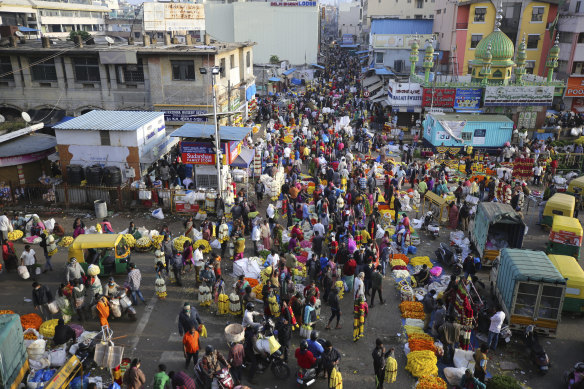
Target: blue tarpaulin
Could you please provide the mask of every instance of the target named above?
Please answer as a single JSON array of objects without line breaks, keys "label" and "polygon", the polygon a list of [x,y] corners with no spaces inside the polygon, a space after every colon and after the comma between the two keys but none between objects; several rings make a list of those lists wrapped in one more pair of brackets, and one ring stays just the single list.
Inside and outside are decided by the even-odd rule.
[{"label": "blue tarpaulin", "polygon": [[270,77],[268,81],[273,82],[280,82],[281,80],[280,78],[276,77]]},{"label": "blue tarpaulin", "polygon": [[19,31],[24,32],[37,32],[39,31],[38,29],[28,28],[30,27],[19,26]]},{"label": "blue tarpaulin", "polygon": [[393,75],[394,73],[387,69],[383,68],[376,68],[375,71],[376,75]]},{"label": "blue tarpaulin", "polygon": [[242,147],[240,153],[236,159],[232,162],[230,166],[238,167],[243,168],[248,168],[253,160],[254,155],[255,153],[253,149],[250,149],[246,147]]},{"label": "blue tarpaulin", "polygon": [[552,139],[555,137],[554,133],[534,133],[533,136],[534,139],[539,140],[546,140],[551,138]]},{"label": "blue tarpaulin", "polygon": [[246,100],[248,101],[252,100],[255,96],[257,90],[255,84],[251,85],[246,89]]},{"label": "blue tarpaulin", "polygon": [[286,76],[290,75],[291,74],[295,71],[296,71],[296,68],[293,68],[289,69],[283,72],[282,74]]},{"label": "blue tarpaulin", "polygon": [[340,45],[341,48],[358,48],[359,45],[355,44],[347,44],[343,45]]},{"label": "blue tarpaulin", "polygon": [[295,78],[291,78],[291,81],[290,82],[295,85],[301,85],[302,83],[303,82],[299,79]]},{"label": "blue tarpaulin", "polygon": [[311,64],[311,66],[313,66],[317,68],[322,69],[324,70],[325,68],[324,66],[316,64]]},{"label": "blue tarpaulin", "polygon": [[368,53],[368,50],[363,50],[359,51],[356,51],[355,54],[360,55],[358,54],[363,54]]}]

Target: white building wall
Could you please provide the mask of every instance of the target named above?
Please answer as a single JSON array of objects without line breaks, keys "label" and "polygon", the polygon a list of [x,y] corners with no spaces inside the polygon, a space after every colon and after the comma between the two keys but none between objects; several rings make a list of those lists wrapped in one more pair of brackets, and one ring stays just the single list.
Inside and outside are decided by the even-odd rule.
[{"label": "white building wall", "polygon": [[254,63],[268,63],[270,56],[276,55],[282,60],[287,60],[294,65],[317,62],[319,30],[318,6],[294,7],[273,6],[268,2],[245,2],[243,3],[219,4],[205,3],[206,25],[207,31],[212,37],[229,42],[238,41],[252,41],[258,43],[254,48]]},{"label": "white building wall", "polygon": [[359,36],[360,32],[361,14],[361,8],[360,3],[356,2],[352,3],[340,3],[339,8],[338,26],[340,33],[340,37],[344,34],[350,34],[354,35]]},{"label": "white building wall", "polygon": [[101,144],[100,134],[99,131],[75,130],[62,130],[56,129],[55,134],[58,145],[78,145],[93,146]]}]

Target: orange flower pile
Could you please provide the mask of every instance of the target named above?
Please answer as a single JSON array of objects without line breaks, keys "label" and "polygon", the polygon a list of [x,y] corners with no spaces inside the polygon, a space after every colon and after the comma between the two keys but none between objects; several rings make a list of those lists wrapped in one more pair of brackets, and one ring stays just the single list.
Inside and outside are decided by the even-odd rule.
[{"label": "orange flower pile", "polygon": [[258,285],[259,283],[260,282],[256,279],[252,278],[244,278],[245,281],[249,281],[248,282],[252,289]]},{"label": "orange flower pile", "polygon": [[447,384],[442,378],[434,376],[425,376],[420,378],[416,386],[416,389],[447,389]]},{"label": "orange flower pile", "polygon": [[430,340],[418,338],[413,338],[409,337],[408,340],[410,351],[420,351],[427,350],[431,351],[436,352],[436,348],[433,340]]},{"label": "orange flower pile", "polygon": [[395,253],[397,254],[393,254],[390,258],[390,260],[399,259],[405,262],[406,265],[409,264],[409,257],[407,257],[407,255],[400,253]]},{"label": "orange flower pile", "polygon": [[34,313],[23,315],[21,317],[21,324],[24,330],[31,328],[38,330],[43,322],[43,319],[38,315]]},{"label": "orange flower pile", "polygon": [[24,339],[27,340],[37,340],[37,336],[32,332],[28,332],[24,334]]},{"label": "orange flower pile", "polygon": [[0,310],[0,315],[9,314],[14,314],[15,312],[11,310]]},{"label": "orange flower pile", "polygon": [[423,309],[423,304],[419,302],[415,301],[403,301],[399,306],[403,318],[407,318],[424,319],[425,315]]},{"label": "orange flower pile", "polygon": [[410,335],[408,335],[408,340],[414,339],[419,340],[431,341],[434,342],[434,338],[432,336],[425,333],[414,333]]}]

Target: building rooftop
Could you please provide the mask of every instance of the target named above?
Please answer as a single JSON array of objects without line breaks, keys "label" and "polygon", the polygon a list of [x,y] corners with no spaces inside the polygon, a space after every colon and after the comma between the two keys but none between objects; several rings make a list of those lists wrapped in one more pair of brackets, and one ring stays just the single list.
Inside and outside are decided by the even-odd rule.
[{"label": "building rooftop", "polygon": [[513,123],[513,121],[506,116],[502,115],[480,114],[470,114],[448,113],[443,114],[430,114],[435,120],[440,121],[456,121],[479,122],[508,122]]},{"label": "building rooftop", "polygon": [[57,125],[52,128],[56,130],[95,130],[118,131],[135,131],[142,126],[147,124],[154,120],[163,117],[164,113],[160,112],[134,111],[108,111],[94,110],[85,114]]},{"label": "building rooftop", "polygon": [[103,36],[93,36],[95,44],[89,44],[85,43],[82,47],[76,47],[73,41],[51,38],[51,46],[47,48],[43,48],[40,39],[28,39],[25,44],[19,43],[17,47],[0,47],[0,52],[23,53],[57,53],[66,50],[69,55],[84,54],[103,51],[110,52],[120,51],[127,52],[133,52],[144,55],[165,54],[184,55],[200,53],[207,54],[216,54],[256,44],[253,42],[214,42],[209,45],[199,44],[194,44],[190,46],[185,44],[177,44],[165,45],[164,42],[160,42],[146,46],[141,42],[137,42],[132,45],[125,43],[115,43],[111,45],[106,42]]},{"label": "building rooftop", "polygon": [[50,9],[73,10],[81,10],[92,11],[107,12],[111,11],[106,6],[89,4],[85,4],[74,2],[49,1],[37,0],[11,0],[2,2],[2,3],[12,6],[16,5],[20,6],[36,8],[41,9]]},{"label": "building rooftop", "polygon": [[433,19],[403,19],[381,18],[372,18],[371,23],[371,27],[370,34],[432,34],[433,24]]}]

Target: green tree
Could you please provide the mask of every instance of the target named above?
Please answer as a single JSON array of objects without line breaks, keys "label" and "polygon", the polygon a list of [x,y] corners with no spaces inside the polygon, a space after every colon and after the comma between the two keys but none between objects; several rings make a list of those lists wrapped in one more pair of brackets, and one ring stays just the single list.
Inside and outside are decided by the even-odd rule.
[{"label": "green tree", "polygon": [[279,64],[280,62],[280,60],[278,56],[277,55],[273,55],[271,56],[270,57],[269,62],[272,64]]},{"label": "green tree", "polygon": [[81,36],[82,40],[85,41],[86,41],[91,38],[91,35],[86,31],[71,31],[69,35],[69,39],[74,41],[76,35],[77,36]]}]

